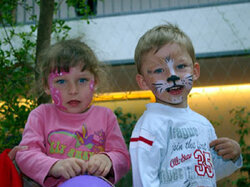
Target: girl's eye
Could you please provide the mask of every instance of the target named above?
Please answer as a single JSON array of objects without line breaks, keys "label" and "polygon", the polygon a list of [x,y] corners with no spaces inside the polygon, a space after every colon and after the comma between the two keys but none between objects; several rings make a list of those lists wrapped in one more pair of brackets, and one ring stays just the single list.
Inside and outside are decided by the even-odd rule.
[{"label": "girl's eye", "polygon": [[85,78],[80,78],[79,81],[80,83],[84,83],[88,80]]},{"label": "girl's eye", "polygon": [[59,84],[64,84],[65,82],[65,80],[61,79],[59,80],[57,80],[56,83]]},{"label": "girl's eye", "polygon": [[159,68],[159,69],[154,70],[154,73],[158,74],[164,72],[164,69],[163,68]]}]

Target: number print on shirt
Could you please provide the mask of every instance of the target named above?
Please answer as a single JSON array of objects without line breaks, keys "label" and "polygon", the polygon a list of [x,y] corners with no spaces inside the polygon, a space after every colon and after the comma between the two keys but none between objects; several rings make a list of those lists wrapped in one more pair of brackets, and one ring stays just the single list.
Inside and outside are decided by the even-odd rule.
[{"label": "number print on shirt", "polygon": [[213,166],[211,162],[211,156],[209,152],[207,152],[203,151],[203,152],[200,150],[196,150],[194,153],[194,158],[198,160],[197,161],[198,165],[195,165],[195,169],[196,173],[200,176],[205,176],[206,173],[208,177],[212,178],[214,175],[213,170]]}]

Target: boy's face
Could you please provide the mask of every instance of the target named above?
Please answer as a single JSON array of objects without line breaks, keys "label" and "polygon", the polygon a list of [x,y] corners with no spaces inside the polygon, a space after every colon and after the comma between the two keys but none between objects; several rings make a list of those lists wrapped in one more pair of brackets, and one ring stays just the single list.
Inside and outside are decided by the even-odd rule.
[{"label": "boy's face", "polygon": [[95,83],[94,76],[90,71],[86,70],[82,70],[82,66],[71,67],[69,72],[51,73],[50,74],[48,79],[49,83],[49,87],[45,91],[46,93],[51,95],[55,105],[61,110],[65,112],[72,113],[81,113],[88,109],[90,103],[91,103],[94,92]]},{"label": "boy's face", "polygon": [[178,107],[187,107],[187,97],[193,85],[193,81],[198,79],[200,73],[199,64],[195,62],[194,64],[191,58],[186,49],[175,43],[165,45],[157,51],[152,50],[143,56],[142,61],[141,74],[137,74],[136,78],[137,82],[141,89],[150,89],[154,94],[156,98],[156,102],[171,105]]}]

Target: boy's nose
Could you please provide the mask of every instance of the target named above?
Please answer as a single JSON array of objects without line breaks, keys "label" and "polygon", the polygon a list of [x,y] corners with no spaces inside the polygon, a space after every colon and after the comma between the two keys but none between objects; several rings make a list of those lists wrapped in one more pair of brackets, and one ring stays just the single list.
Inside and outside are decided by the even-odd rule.
[{"label": "boy's nose", "polygon": [[167,82],[171,82],[170,81],[174,82],[178,80],[180,80],[180,78],[178,76],[174,75],[170,76],[172,77],[167,78]]}]

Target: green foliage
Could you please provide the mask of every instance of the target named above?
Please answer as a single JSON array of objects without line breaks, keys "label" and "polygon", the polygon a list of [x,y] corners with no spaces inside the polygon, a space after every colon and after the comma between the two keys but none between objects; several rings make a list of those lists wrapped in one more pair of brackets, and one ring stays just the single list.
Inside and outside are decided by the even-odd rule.
[{"label": "green foliage", "polygon": [[230,114],[234,116],[230,119],[231,123],[237,127],[236,133],[239,135],[240,140],[239,141],[239,145],[240,143],[243,159],[243,167],[240,169],[241,173],[247,173],[248,177],[244,176],[240,176],[235,182],[235,184],[239,187],[241,187],[250,186],[250,177],[249,179],[250,173],[250,146],[246,144],[246,139],[248,135],[250,129],[249,124],[249,120],[250,112],[248,112],[246,107],[238,107],[236,108],[231,110],[230,113]]},{"label": "green foliage", "polygon": [[127,147],[129,146],[130,136],[131,138],[132,131],[137,121],[137,118],[135,114],[127,113],[123,113],[122,109],[123,108],[119,107],[118,108],[114,110],[114,112],[117,117],[119,125],[126,143]]},{"label": "green foliage", "polygon": [[[31,90],[35,91],[34,87],[35,83],[35,61],[36,39],[37,25],[30,25],[29,28],[22,32],[22,28],[15,25],[15,14],[11,14],[16,8],[18,3],[24,7],[27,15],[30,15],[29,19],[34,21],[36,23],[37,16],[32,14],[32,7],[22,1],[7,1],[0,1],[0,20],[1,28],[4,34],[1,34],[0,43],[0,152],[7,148],[12,148],[20,142],[23,129],[29,114],[31,110],[37,106],[37,101],[34,94]],[[65,21],[55,20],[53,23],[53,32],[57,40],[64,39],[68,36],[68,32],[70,29],[65,23]]]},{"label": "green foliage", "polygon": [[72,29],[67,25],[66,24],[64,20],[54,20],[53,22],[52,31],[53,35],[57,42],[58,41],[67,39],[68,35],[69,37],[69,31]]},{"label": "green foliage", "polygon": [[[1,17],[1,21],[5,35],[1,37],[0,44],[0,73],[1,77],[0,82],[0,146],[0,152],[7,148],[11,148],[19,143],[21,139],[22,130],[29,113],[35,105],[36,101],[29,92],[30,92],[34,78],[34,65],[33,63],[35,58],[34,54],[36,45],[34,41],[33,36],[36,30],[34,26],[28,31],[24,32],[21,31],[17,32],[14,23],[14,19],[12,14],[7,14],[10,12],[16,7],[18,1],[12,1],[8,3],[4,1],[1,3],[1,12],[9,15]],[[19,45],[17,46],[14,42],[18,41]],[[4,6],[2,6],[3,2]]]},{"label": "green foliage", "polygon": [[11,25],[15,23],[15,17],[13,16],[15,9],[17,6],[18,0],[10,0],[12,1],[6,0],[1,0],[0,3],[0,18],[2,26],[4,24],[6,24]]},{"label": "green foliage", "polygon": [[[66,0],[66,1],[69,7],[70,6],[71,6],[75,8],[77,16],[78,16],[87,21],[88,25],[90,23],[88,17],[89,19],[89,15],[90,16],[96,15],[97,2],[98,0],[89,1],[87,0]],[[104,0],[99,0],[102,1]]]},{"label": "green foliage", "polygon": [[[130,138],[132,133],[132,131],[137,121],[137,118],[135,114],[127,113],[123,113],[122,108],[121,109],[120,107],[115,110],[114,111],[114,112],[117,117],[119,125],[126,143],[127,147],[129,147]],[[124,186],[128,187],[132,187],[132,171],[130,170],[127,175],[122,178],[116,185],[118,187],[124,187]]]}]

